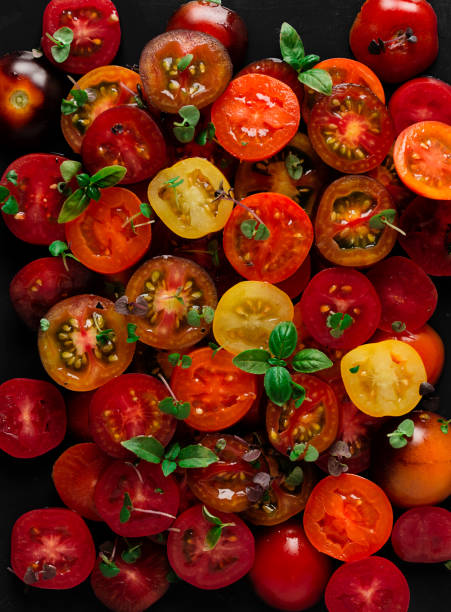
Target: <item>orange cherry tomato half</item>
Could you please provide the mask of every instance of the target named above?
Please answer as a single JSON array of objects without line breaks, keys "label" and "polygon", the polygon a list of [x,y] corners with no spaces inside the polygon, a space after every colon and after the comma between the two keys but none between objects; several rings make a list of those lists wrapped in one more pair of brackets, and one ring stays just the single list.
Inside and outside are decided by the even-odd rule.
[{"label": "orange cherry tomato half", "polygon": [[338,179],[328,186],[322,196],[315,220],[315,228],[316,244],[322,256],[336,265],[347,266],[367,266],[377,262],[385,257],[391,251],[396,241],[397,231],[385,225],[382,229],[369,226],[371,218],[385,210],[394,208],[390,195],[383,185],[374,179],[366,176],[346,176]]},{"label": "orange cherry tomato half", "polygon": [[185,369],[179,366],[174,369],[171,379],[171,388],[179,401],[191,403],[191,413],[184,421],[192,427],[201,431],[215,431],[225,429],[235,423],[247,413],[257,398],[257,376],[238,369],[232,362],[233,356],[225,350],[221,350],[214,354],[212,349],[207,347],[197,349],[188,354],[192,361],[190,367]]},{"label": "orange cherry tomato half", "polygon": [[237,158],[247,161],[258,161],[272,156],[282,149],[295,135],[299,125],[300,117],[299,101],[290,87],[277,79],[261,74],[247,74],[233,80],[222,95],[217,99],[212,108],[211,117],[216,129],[216,137],[223,148]]},{"label": "orange cherry tomato half", "polygon": [[103,191],[101,197],[98,201],[92,201],[85,211],[73,221],[65,224],[67,241],[74,255],[87,267],[97,272],[105,274],[112,274],[120,272],[128,268],[138,261],[146,252],[150,246],[151,236],[151,226],[146,218],[140,212],[140,200],[132,191],[119,187],[113,187]]},{"label": "orange cherry tomato half", "polygon": [[439,200],[451,200],[451,125],[436,121],[423,121],[412,125],[403,130],[396,140],[393,155],[397,173],[406,186],[414,192],[427,198]]},{"label": "orange cherry tomato half", "polygon": [[319,482],[312,491],[304,511],[304,529],[309,540],[319,551],[345,562],[357,561],[375,553],[386,543],[390,535],[393,523],[393,513],[391,505],[385,493],[378,485],[360,476],[345,473],[337,477],[328,476]]},{"label": "orange cherry tomato half", "polygon": [[[256,280],[277,283],[287,279],[301,266],[308,254],[313,241],[313,229],[310,219],[305,211],[288,197],[281,194],[264,192],[252,195],[242,200],[243,207],[235,206],[224,228],[223,244],[226,257],[238,273],[248,280]],[[262,222],[269,231],[269,236],[263,239],[258,237]],[[243,234],[243,223],[254,224],[254,230],[250,229],[250,234]]]},{"label": "orange cherry tomato half", "polygon": [[[94,295],[80,295],[63,300],[51,308],[45,317],[49,323],[49,328],[45,331],[41,329],[38,338],[38,348],[42,363],[50,377],[65,388],[76,391],[89,391],[97,388],[120,374],[129,366],[134,354],[135,344],[127,342],[127,331],[123,316],[115,312],[114,305],[110,300]],[[105,330],[111,330],[106,335],[101,332]]]}]

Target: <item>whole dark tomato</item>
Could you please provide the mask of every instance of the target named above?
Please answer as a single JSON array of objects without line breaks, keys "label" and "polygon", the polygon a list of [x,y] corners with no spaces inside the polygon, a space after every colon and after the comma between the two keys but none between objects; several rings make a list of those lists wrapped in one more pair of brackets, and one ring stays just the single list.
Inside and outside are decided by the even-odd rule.
[{"label": "whole dark tomato", "polygon": [[202,1],[191,1],[179,7],[169,20],[166,30],[183,29],[199,31],[210,35],[218,39],[226,48],[234,65],[238,65],[242,60],[246,50],[248,38],[246,25],[241,17],[234,11],[224,6],[219,2]]},{"label": "whole dark tomato", "polygon": [[380,165],[366,173],[369,177],[375,179],[383,185],[391,196],[394,207],[400,214],[414,198],[415,194],[408,189],[400,179],[397,173],[393,158],[393,146],[391,150],[387,155]]},{"label": "whole dark tomato", "polygon": [[60,257],[47,257],[32,261],[25,266],[15,275],[10,284],[9,292],[11,300],[15,310],[26,324],[33,329],[37,329],[40,320],[53,305],[65,298],[86,291],[93,278],[91,272],[77,261],[68,258],[64,260]]},{"label": "whole dark tomato", "polygon": [[439,503],[448,497],[451,493],[451,434],[442,432],[442,427],[447,428],[442,422],[443,418],[439,415],[428,411],[417,410],[407,415],[414,423],[414,432],[412,438],[406,438],[407,444],[402,448],[393,448],[389,443],[388,433],[394,432],[401,419],[389,421],[380,431],[374,440],[374,460],[372,464],[372,472],[374,479],[384,490],[394,505],[405,508]]},{"label": "whole dark tomato", "polygon": [[[161,546],[153,544],[147,540],[139,541],[120,542],[117,548],[112,547],[114,554],[108,556],[118,569],[119,573],[113,577],[104,575],[102,568],[105,560],[99,555],[90,579],[91,586],[96,597],[107,608],[115,612],[140,612],[146,610],[166,593],[170,585],[168,581],[169,566],[164,551]],[[129,550],[134,550],[135,560],[133,561],[125,555]]]},{"label": "whole dark tomato", "polygon": [[330,559],[325,555],[317,551],[308,540],[302,527],[298,521],[293,520],[283,525],[269,528],[260,531],[256,539],[255,556],[255,561],[250,573],[250,577],[257,595],[273,608],[296,612],[307,609],[319,602],[332,570]]},{"label": "whole dark tomato", "polygon": [[424,71],[436,58],[438,51],[437,18],[433,7],[425,0],[367,0],[363,5],[352,26],[349,39],[351,49],[358,60],[373,69],[383,81],[395,83],[406,80]]},{"label": "whole dark tomato", "polygon": [[[51,0],[44,11],[43,20],[41,46],[48,60],[65,71],[77,74],[84,74],[93,69],[110,63],[116,54],[120,43],[121,33],[118,13],[115,6],[111,0]],[[68,57],[63,59],[57,56],[53,47],[58,47],[58,41],[55,35],[62,27],[69,28],[73,33],[73,39],[70,45]]]},{"label": "whole dark tomato", "polygon": [[402,560],[413,563],[438,563],[448,561],[451,557],[451,512],[445,508],[430,506],[413,508],[403,513],[394,525],[391,537],[393,547],[395,552]]},{"label": "whole dark tomato", "polygon": [[66,87],[62,80],[47,63],[44,58],[35,58],[31,51],[16,51],[3,55],[0,59],[0,132],[4,140],[8,142],[8,146],[35,148],[57,127],[57,118]]}]

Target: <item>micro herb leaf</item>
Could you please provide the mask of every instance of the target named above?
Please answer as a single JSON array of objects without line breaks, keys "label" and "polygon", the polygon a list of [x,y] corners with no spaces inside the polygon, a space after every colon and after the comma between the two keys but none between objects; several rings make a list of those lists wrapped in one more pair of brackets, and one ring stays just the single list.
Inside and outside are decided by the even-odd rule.
[{"label": "micro herb leaf", "polygon": [[177,465],[175,461],[165,459],[162,461],[161,468],[164,476],[167,477],[177,469]]},{"label": "micro herb leaf", "polygon": [[254,235],[254,240],[259,241],[263,241],[268,239],[270,235],[270,231],[268,227],[264,224],[260,223],[257,228]]},{"label": "micro herb leaf", "polygon": [[443,434],[448,434],[449,432],[449,426],[451,423],[451,419],[440,418],[439,417],[438,422],[441,423],[440,429]]},{"label": "micro herb leaf", "polygon": [[250,349],[240,353],[233,358],[233,364],[240,369],[246,372],[254,374],[265,374],[267,370],[271,367],[268,361],[271,356],[269,352],[262,349]]},{"label": "micro herb leaf", "polygon": [[335,338],[338,338],[342,336],[344,331],[350,327],[354,323],[354,319],[349,314],[345,313],[337,312],[339,313],[332,313],[328,315],[326,322],[327,327],[330,328],[330,335]]},{"label": "micro herb leaf", "polygon": [[217,455],[210,449],[200,444],[196,444],[192,445],[189,445],[181,449],[178,459],[178,465],[182,468],[202,468],[207,467],[213,463],[217,462],[219,459]]},{"label": "micro herb leaf", "polygon": [[206,520],[214,525],[219,526],[223,524],[221,520],[217,517],[210,513],[208,509],[203,504],[202,510],[202,514],[203,516]]},{"label": "micro herb leaf", "polygon": [[202,514],[205,520],[213,525],[209,530],[206,535],[205,543],[208,550],[212,550],[216,545],[221,537],[223,528],[231,526],[235,526],[235,523],[223,523],[221,519],[215,516],[203,505],[202,508]]},{"label": "micro herb leaf", "polygon": [[309,444],[305,453],[304,460],[304,461],[309,462],[315,462],[319,457],[319,453],[315,447],[313,445]]},{"label": "micro herb leaf", "polygon": [[90,200],[83,189],[80,188],[73,192],[64,202],[59,214],[58,223],[65,223],[73,220],[82,214],[89,204]]},{"label": "micro herb leaf", "polygon": [[132,547],[127,550],[125,550],[121,553],[121,557],[124,562],[128,564],[132,564],[136,562],[140,558],[142,554],[142,544],[137,545]]},{"label": "micro herb leaf", "polygon": [[[19,208],[18,203],[15,197],[11,195],[6,199],[6,200],[2,206],[1,209],[5,214],[14,215],[15,215],[19,212]],[[9,195],[9,190],[8,193]]]},{"label": "micro herb leaf", "polygon": [[196,127],[200,119],[200,112],[196,106],[192,105],[187,105],[180,108],[178,112],[183,121],[181,122],[174,122],[173,132],[175,137],[182,143],[188,143],[192,141],[194,137]]},{"label": "micro herb leaf", "polygon": [[183,368],[181,369],[188,369],[192,364],[192,359],[191,357],[187,355],[183,355],[181,359],[181,361],[179,365]]},{"label": "micro herb leaf", "polygon": [[175,400],[171,397],[167,397],[160,401],[158,406],[160,411],[166,414],[173,415],[176,419],[181,420],[185,419],[189,416],[191,407],[189,402],[180,402]]},{"label": "micro herb leaf", "polygon": [[114,336],[114,330],[112,329],[105,329],[96,334],[96,341],[101,344],[107,344]]},{"label": "micro herb leaf", "polygon": [[71,160],[66,160],[61,163],[60,168],[60,172],[61,176],[66,183],[72,180],[72,179],[80,170],[82,166],[80,162]]},{"label": "micro herb leaf", "polygon": [[264,378],[264,385],[266,393],[271,401],[280,407],[287,402],[291,397],[292,393],[291,377],[290,374],[286,368],[278,366],[272,367],[266,371]]},{"label": "micro herb leaf", "polygon": [[213,321],[215,313],[215,311],[212,307],[205,305],[202,308],[202,316],[207,324],[211,324]]},{"label": "micro herb leaf", "polygon": [[299,466],[295,466],[285,479],[284,484],[288,486],[293,488],[299,486],[303,482],[304,476],[302,468]]},{"label": "micro herb leaf", "polygon": [[405,419],[398,425],[397,429],[392,432],[387,434],[391,446],[396,449],[402,448],[407,445],[407,437],[412,437],[414,433],[414,422],[410,419]]},{"label": "micro herb leaf", "polygon": [[332,367],[333,363],[323,352],[316,349],[304,349],[295,354],[292,361],[292,366],[294,370],[304,373],[311,373],[327,369]]},{"label": "micro herb leaf", "polygon": [[295,401],[295,407],[296,409],[300,407],[304,401],[306,396],[306,391],[304,387],[293,381],[291,381],[292,387],[292,397]]},{"label": "micro herb leaf", "polygon": [[350,368],[349,367],[349,372],[354,374],[358,372],[360,368],[360,365],[355,365],[357,366],[354,366]]},{"label": "micro herb leaf", "polygon": [[6,178],[7,182],[9,182],[14,185],[17,186],[17,182],[18,176],[17,172],[15,170],[11,170],[6,174]]},{"label": "micro herb leaf", "polygon": [[304,453],[306,445],[305,443],[299,443],[294,446],[289,455],[289,459],[292,461],[297,461],[302,454]]},{"label": "micro herb leaf", "polygon": [[303,454],[303,460],[307,462],[313,462],[317,460],[319,456],[317,449],[313,445],[302,443],[297,443],[294,447],[290,453],[289,457],[291,461],[295,461],[299,459]]},{"label": "micro herb leaf", "polygon": [[48,33],[45,34],[51,41],[55,43],[51,48],[51,53],[54,60],[58,63],[62,63],[66,61],[70,53],[71,44],[73,40],[74,36],[73,32],[70,28],[66,27],[62,27],[54,32],[52,36]]},{"label": "micro herb leaf", "polygon": [[183,72],[191,63],[194,57],[193,54],[188,54],[183,57],[177,62],[177,67],[178,71]]},{"label": "micro herb leaf", "polygon": [[161,462],[164,454],[164,447],[157,439],[151,436],[137,436],[125,441],[121,442],[121,445],[128,450],[133,453],[138,457],[148,462],[157,464]]},{"label": "micro herb leaf", "polygon": [[90,184],[95,186],[99,188],[106,188],[114,186],[120,182],[125,176],[127,171],[126,168],[120,165],[111,165],[103,168],[90,177]]},{"label": "micro herb leaf", "polygon": [[298,80],[311,89],[327,96],[331,95],[333,83],[330,74],[326,70],[311,68],[306,70],[298,75]]},{"label": "micro herb leaf", "polygon": [[120,511],[119,520],[121,524],[125,523],[129,521],[131,517],[131,512],[133,509],[133,505],[130,496],[128,492],[125,492],[124,495],[123,505]]},{"label": "micro herb leaf", "polygon": [[226,440],[223,438],[219,438],[216,443],[215,446],[215,451],[219,452],[225,449],[225,448],[227,444]]},{"label": "micro herb leaf", "polygon": [[140,204],[140,211],[143,216],[147,218],[151,218],[153,216],[152,211],[153,213],[151,206],[147,203],[144,202]]},{"label": "micro herb leaf", "polygon": [[102,560],[99,565],[99,568],[103,576],[110,579],[115,577],[120,573],[120,569],[113,561],[108,559],[106,556],[101,554]]},{"label": "micro herb leaf", "polygon": [[77,88],[70,91],[71,96],[72,94],[72,99],[63,99],[61,103],[61,113],[64,115],[68,115],[72,114],[80,109],[87,103],[89,99],[87,91]]},{"label": "micro herb leaf", "polygon": [[240,226],[241,233],[248,239],[252,239],[254,235],[256,230],[257,222],[255,219],[250,219],[243,221]]},{"label": "micro herb leaf", "polygon": [[50,327],[50,323],[48,319],[44,318],[41,318],[40,321],[40,328],[43,332],[47,331]]},{"label": "micro herb leaf", "polygon": [[394,321],[391,326],[393,331],[396,333],[400,333],[406,330],[406,325],[404,322],[400,321]]},{"label": "micro herb leaf", "polygon": [[177,443],[172,444],[170,448],[168,450],[165,455],[165,458],[170,460],[173,461],[178,457],[181,448],[179,443],[175,442]]},{"label": "micro herb leaf", "polygon": [[373,215],[369,220],[369,227],[373,229],[377,229],[382,230],[387,226],[396,231],[406,237],[406,232],[405,232],[394,224],[396,218],[397,212],[395,209],[386,209],[378,213]]},{"label": "micro herb leaf", "polygon": [[201,323],[201,316],[199,312],[194,308],[192,308],[187,312],[186,316],[188,324],[193,327],[200,327]]},{"label": "micro herb leaf", "polygon": [[127,326],[127,337],[126,342],[129,343],[133,343],[139,340],[139,336],[135,333],[137,328],[137,324],[128,323]]},{"label": "micro herb leaf", "polygon": [[296,181],[302,177],[303,173],[303,161],[297,155],[290,151],[285,159],[285,166],[288,173],[291,178]]},{"label": "micro herb leaf", "polygon": [[173,353],[168,355],[168,361],[170,364],[171,365],[175,367],[176,366],[179,364],[180,358],[181,357],[179,353]]},{"label": "micro herb leaf", "polygon": [[304,47],[301,39],[298,33],[291,25],[286,22],[284,22],[281,27],[280,34],[280,48],[283,60],[290,65],[297,71],[300,71],[302,67],[302,61],[305,55]]},{"label": "micro herb leaf", "polygon": [[213,123],[209,121],[206,128],[201,131],[198,135],[196,139],[196,141],[199,145],[204,146],[208,143],[206,142],[212,141],[215,136],[215,127]]},{"label": "micro herb leaf", "polygon": [[10,191],[9,190],[6,186],[0,185],[0,202],[2,202],[10,195]]},{"label": "micro herb leaf", "polygon": [[216,267],[220,267],[219,252],[219,245],[218,240],[214,239],[210,241],[209,242],[207,246],[207,252],[211,255],[213,264]]},{"label": "micro herb leaf", "polygon": [[269,348],[272,354],[279,359],[283,359],[287,358],[292,354],[296,347],[298,336],[295,325],[291,322],[286,321],[278,324],[272,331],[269,337]]}]

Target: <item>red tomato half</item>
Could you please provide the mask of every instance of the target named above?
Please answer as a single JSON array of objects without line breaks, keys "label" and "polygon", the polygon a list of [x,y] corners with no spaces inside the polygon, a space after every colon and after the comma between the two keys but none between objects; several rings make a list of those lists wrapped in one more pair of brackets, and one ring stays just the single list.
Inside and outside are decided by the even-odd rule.
[{"label": "red tomato half", "polygon": [[66,431],[66,412],[63,397],[57,388],[52,384],[45,381],[20,378],[14,378],[3,383],[0,387],[0,420],[1,424],[0,439],[0,448],[11,456],[19,458],[32,458],[43,454],[59,445],[63,439]]},{"label": "red tomato half", "polygon": [[405,83],[397,89],[390,99],[389,108],[394,124],[396,134],[400,133],[407,127],[418,122],[431,120],[451,124],[451,85],[433,77],[420,77]]},{"label": "red tomato half", "polygon": [[94,443],[82,443],[70,447],[58,458],[53,467],[52,478],[57,491],[64,504],[84,517],[91,520],[97,521],[101,520],[94,505],[94,495],[95,487],[100,476],[112,461]]},{"label": "red tomato half", "polygon": [[311,545],[298,521],[291,521],[288,523],[260,531],[256,540],[255,561],[251,571],[250,577],[257,594],[270,606],[279,610],[284,610],[296,612],[309,609],[320,600],[331,571],[331,563],[329,558],[319,552]]},{"label": "red tomato half", "polygon": [[88,578],[94,566],[95,560],[95,547],[90,532],[85,523],[76,512],[61,508],[44,508],[30,511],[22,515],[14,525],[11,537],[11,565],[15,574],[24,582],[35,587],[47,589],[68,589],[76,586]]},{"label": "red tomato half", "polygon": [[128,105],[121,105],[106,110],[95,118],[85,135],[82,145],[82,161],[91,175],[106,166],[117,165],[125,166],[127,172],[120,184],[136,183],[151,178],[160,170],[168,165],[168,160],[164,138],[157,124],[144,110]]},{"label": "red tomato half", "polygon": [[153,436],[165,447],[174,434],[176,423],[174,417],[161,412],[157,404],[169,394],[162,382],[149,375],[131,373],[122,375],[110,381],[97,390],[91,401],[90,408],[90,429],[94,440],[104,452],[111,456],[119,458],[135,457],[122,446],[121,442],[140,435]]},{"label": "red tomato half", "polygon": [[404,561],[415,563],[439,563],[449,561],[451,557],[451,512],[445,508],[430,506],[424,506],[411,509],[402,514],[393,527],[391,538],[395,553]]},{"label": "red tomato half", "polygon": [[244,222],[256,222],[257,233],[260,221],[255,221],[255,217],[247,210],[240,206],[234,208],[224,228],[223,243],[225,255],[237,272],[246,279],[278,283],[285,280],[295,273],[307,257],[313,241],[313,229],[310,219],[305,211],[288,197],[281,194],[265,192],[252,195],[243,199],[242,204],[252,211],[268,229],[270,233],[269,237],[263,240],[255,239],[258,235],[247,237],[243,234],[241,227]]},{"label": "red tomato half", "polygon": [[406,232],[406,236],[400,236],[400,244],[414,262],[421,266],[426,273],[435,276],[451,276],[451,204],[447,201],[439,201],[418,197],[405,210],[400,221],[400,227]]},{"label": "red tomato half", "polygon": [[415,331],[422,327],[430,318],[433,314],[437,305],[438,294],[434,284],[420,266],[406,257],[394,256],[380,262],[370,269],[368,276],[380,299],[382,308],[381,317],[378,327],[387,332],[393,331],[393,322],[402,322],[410,330]]},{"label": "red tomato half", "polygon": [[10,284],[9,292],[14,309],[26,324],[33,329],[37,329],[40,320],[52,306],[66,297],[85,292],[92,279],[91,272],[75,260],[68,258],[64,261],[61,257],[47,257],[32,261],[25,266],[15,275]]},{"label": "red tomato half", "polygon": [[[84,74],[97,67],[110,64],[117,52],[121,36],[121,32],[118,13],[114,4],[109,0],[51,0],[45,10],[43,18],[43,33],[41,41],[42,48],[48,60],[65,71],[77,74]],[[46,34],[53,35],[61,27],[68,27],[73,31],[74,37],[70,47],[70,53],[68,59],[58,64],[52,56],[51,49],[55,44]]]},{"label": "red tomato half", "polygon": [[231,525],[223,528],[219,541],[213,549],[209,547],[206,540],[208,532],[215,526],[203,516],[202,506],[199,504],[187,510],[177,518],[169,535],[167,549],[169,562],[176,574],[183,580],[199,588],[208,590],[221,588],[230,585],[244,576],[252,567],[254,560],[254,538],[248,527],[237,515],[213,510],[213,515],[217,517],[224,523],[231,523]]},{"label": "red tomato half", "polygon": [[[97,483],[94,496],[95,505],[100,516],[115,533],[127,537],[142,537],[159,533],[169,527],[175,518],[179,504],[179,493],[177,485],[171,475],[165,477],[160,466],[143,461],[137,466],[131,463],[120,461],[115,461],[104,471]],[[128,521],[121,523],[120,516],[125,500],[125,492],[129,495],[134,508],[130,510],[131,515]]]},{"label": "red tomato half", "polygon": [[258,60],[251,63],[242,69],[236,76],[236,78],[247,74],[262,74],[277,79],[290,87],[296,95],[301,106],[304,96],[304,88],[298,79],[298,73],[294,68],[284,61],[279,58],[265,58],[267,59]]},{"label": "red tomato half", "polygon": [[[315,340],[325,346],[337,349],[351,349],[367,341],[375,331],[379,323],[381,312],[380,300],[373,286],[364,275],[354,269],[342,268],[330,268],[322,271],[313,277],[300,299],[302,319],[308,331]],[[336,322],[333,317],[339,313],[342,315],[340,322]],[[343,315],[349,315],[350,319]]]},{"label": "red tomato half", "polygon": [[216,136],[221,146],[233,156],[246,161],[258,161],[272,156],[282,149],[296,134],[300,119],[299,103],[291,88],[281,81],[262,74],[247,74],[233,80],[222,95],[217,99],[212,108],[211,117],[216,129]]},{"label": "red tomato half", "polygon": [[[112,274],[120,272],[128,268],[138,261],[146,252],[150,246],[151,236],[151,226],[140,212],[140,201],[136,195],[127,189],[115,187],[103,191],[101,197],[97,202],[92,201],[86,210],[74,220],[65,224],[67,241],[74,255],[89,268],[103,274]],[[134,219],[134,226],[129,222]]]},{"label": "red tomato half", "polygon": [[[5,223],[13,234],[18,238],[28,243],[35,244],[49,245],[56,240],[64,240],[64,225],[58,224],[57,219],[63,203],[66,197],[57,191],[57,184],[63,180],[60,171],[61,164],[68,159],[59,155],[43,154],[30,154],[19,158],[10,164],[6,169],[1,180],[0,184],[8,188],[11,195],[15,197],[18,203],[19,212],[15,215],[2,213]],[[14,170],[17,174],[17,181],[16,185],[7,180],[7,174]]]},{"label": "red tomato half", "polygon": [[407,612],[409,606],[410,592],[408,584],[404,576],[394,563],[384,558],[376,556],[372,556],[365,559],[345,564],[338,568],[331,577],[325,592],[325,601],[328,612],[380,612],[384,610],[392,612]]},{"label": "red tomato half", "polygon": [[[122,544],[117,547],[113,561],[120,571],[115,577],[105,577],[100,568],[103,559],[99,556],[91,576],[91,586],[97,599],[109,609],[115,612],[142,612],[162,597],[167,591],[169,587],[168,576],[169,566],[164,551],[161,546],[155,545],[148,541],[142,542],[130,542],[129,548]],[[139,545],[140,556],[135,562],[130,563],[123,560],[122,555],[125,551]]]},{"label": "red tomato half", "polygon": [[303,520],[306,534],[310,541],[318,550],[338,559],[347,562],[360,560],[378,551],[386,542],[390,535],[393,523],[393,514],[391,505],[383,490],[371,481],[356,475],[345,473],[337,477],[329,476],[320,481],[313,490],[305,508]]}]

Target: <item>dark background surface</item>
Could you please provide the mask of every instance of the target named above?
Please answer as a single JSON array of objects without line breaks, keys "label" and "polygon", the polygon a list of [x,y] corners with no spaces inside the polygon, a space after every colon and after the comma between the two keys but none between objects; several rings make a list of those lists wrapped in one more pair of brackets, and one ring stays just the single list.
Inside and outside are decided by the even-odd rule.
[{"label": "dark background surface", "polygon": [[[0,524],[0,612],[80,612],[99,612],[106,609],[92,596],[88,583],[69,591],[48,591],[27,588],[8,571],[10,531],[15,520],[23,513],[35,508],[61,504],[51,482],[51,466],[64,448],[60,448],[34,460],[16,460],[2,453],[0,460],[1,519]],[[296,27],[302,36],[307,53],[317,53],[324,59],[331,57],[349,57],[348,38],[349,29],[362,2],[358,0],[224,0],[224,4],[238,11],[246,21],[249,31],[248,61],[280,55],[278,44],[278,29],[284,19]],[[28,331],[15,314],[9,302],[8,285],[14,274],[30,260],[49,254],[45,247],[31,247],[14,238],[2,223],[0,230],[0,299],[1,381],[16,377],[46,378],[38,357],[35,335]],[[176,0],[114,0],[119,12],[122,28],[122,43],[115,64],[137,64],[141,50],[147,41],[164,30],[167,20],[180,3]],[[245,580],[217,592],[200,591],[183,583],[173,586],[165,597],[151,608],[156,612],[170,612],[177,610],[209,609],[218,612],[262,612],[271,610],[256,598],[249,583]],[[0,54],[14,49],[28,49],[39,46],[42,14],[47,0],[0,0]],[[407,577],[411,591],[410,612],[449,612],[451,596],[450,575],[443,565],[422,566],[400,563],[400,567]],[[451,2],[447,0],[431,0],[438,15],[441,50],[438,59],[427,72],[451,83]],[[451,292],[448,278],[435,281],[440,295],[438,308],[431,323],[444,339],[451,338]],[[450,412],[448,405],[451,399],[451,360],[448,358],[439,387],[441,398],[441,412]],[[43,150],[71,154],[58,132],[43,146]],[[0,137],[0,171],[17,156]],[[379,554],[395,560],[389,544]],[[322,603],[310,610],[317,612],[326,610]],[[102,541],[102,530],[96,529],[97,543]],[[268,559],[268,564],[277,563],[276,559]]]}]

